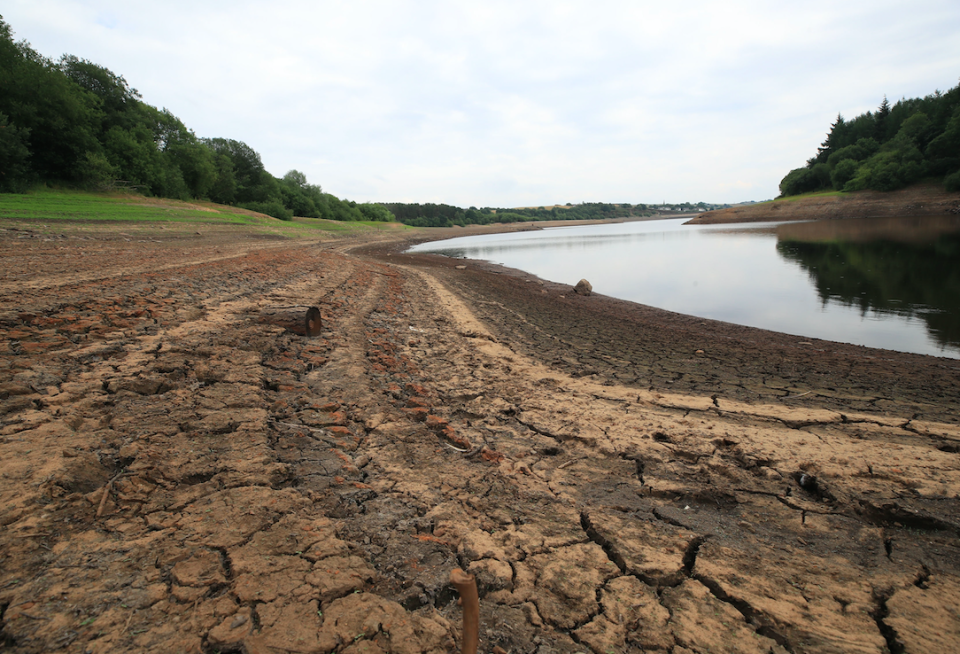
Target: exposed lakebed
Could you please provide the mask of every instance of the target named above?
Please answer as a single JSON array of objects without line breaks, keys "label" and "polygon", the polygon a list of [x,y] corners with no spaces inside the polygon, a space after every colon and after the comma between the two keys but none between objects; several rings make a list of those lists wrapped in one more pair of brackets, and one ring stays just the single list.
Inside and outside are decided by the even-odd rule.
[{"label": "exposed lakebed", "polygon": [[804,336],[908,352],[960,358],[960,218],[923,217],[914,219],[848,220],[730,225],[684,225],[684,219],[577,226],[459,238],[422,244],[412,250],[489,261],[525,271],[551,281],[573,284],[585,277],[597,293],[682,313]]},{"label": "exposed lakebed", "polygon": [[[384,652],[437,654],[459,650],[461,613],[447,579],[453,566],[477,575],[481,596],[480,649],[517,654],[595,652],[938,652],[959,650],[960,576],[958,485],[958,362],[804,339],[691,317],[613,298],[574,296],[565,285],[527,283],[522,275],[430,255],[396,256],[400,231],[364,245],[353,238],[298,242],[253,240],[245,229],[195,234],[191,224],[131,242],[81,226],[56,240],[23,230],[0,232],[0,259],[24,275],[0,287],[6,312],[2,321],[0,416],[0,641],[9,652],[140,651]],[[322,308],[324,333],[307,339],[261,319],[268,307],[315,304]]]}]

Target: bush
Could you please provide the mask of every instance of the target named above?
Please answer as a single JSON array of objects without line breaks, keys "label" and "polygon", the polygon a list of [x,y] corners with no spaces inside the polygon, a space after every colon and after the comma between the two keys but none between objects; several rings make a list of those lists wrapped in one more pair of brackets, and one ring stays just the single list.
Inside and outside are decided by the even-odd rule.
[{"label": "bush", "polygon": [[345,221],[361,221],[365,218],[355,204],[348,201],[343,201],[331,194],[324,194],[325,205],[322,218],[330,220]]},{"label": "bush", "polygon": [[878,165],[871,169],[868,181],[869,188],[880,191],[892,191],[904,186],[901,166],[895,162],[886,162]]},{"label": "bush", "polygon": [[794,169],[783,178],[779,186],[782,197],[817,191],[827,188],[831,185],[830,174],[830,169],[827,164],[819,163],[810,168],[802,168]]},{"label": "bush", "polygon": [[312,199],[305,194],[300,188],[285,183],[281,183],[281,194],[283,198],[283,204],[296,216],[316,218],[320,217],[320,212]]},{"label": "bush", "polygon": [[270,200],[263,202],[249,202],[238,205],[245,209],[262,213],[281,220],[288,221],[292,220],[293,216],[291,212],[284,207],[282,203],[276,200]]},{"label": "bush", "polygon": [[890,191],[900,188],[905,185],[903,179],[903,172],[899,163],[889,158],[881,158],[875,157],[860,166],[855,176],[845,184],[843,190],[848,192],[869,189],[880,191]]},{"label": "bush", "polygon": [[960,170],[959,170],[945,177],[944,181],[944,185],[946,190],[952,192],[960,192]]},{"label": "bush", "polygon": [[117,169],[111,165],[104,154],[87,151],[84,157],[79,159],[76,170],[77,179],[82,187],[92,190],[105,190],[113,187],[117,176]]},{"label": "bush", "polygon": [[829,155],[827,162],[831,167],[835,167],[843,161],[848,160],[863,161],[877,152],[880,146],[873,138],[861,138],[855,144],[844,147]]},{"label": "bush", "polygon": [[856,176],[860,164],[855,159],[843,159],[836,165],[831,173],[831,182],[834,189],[838,190],[842,190],[848,182]]},{"label": "bush", "polygon": [[960,110],[951,119],[942,133],[931,141],[926,149],[926,155],[928,159],[930,172],[934,174],[944,174],[955,169],[960,163]]},{"label": "bush", "polygon": [[395,221],[396,219],[393,213],[383,205],[375,203],[363,203],[356,206],[366,220],[372,221],[391,222]]}]

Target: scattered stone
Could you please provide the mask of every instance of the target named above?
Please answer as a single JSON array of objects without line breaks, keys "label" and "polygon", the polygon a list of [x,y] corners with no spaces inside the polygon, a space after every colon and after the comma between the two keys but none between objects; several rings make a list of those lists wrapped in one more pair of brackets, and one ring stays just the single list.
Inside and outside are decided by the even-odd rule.
[{"label": "scattered stone", "polygon": [[585,279],[581,279],[574,288],[574,290],[577,294],[585,296],[590,296],[592,293],[592,286],[589,281]]}]

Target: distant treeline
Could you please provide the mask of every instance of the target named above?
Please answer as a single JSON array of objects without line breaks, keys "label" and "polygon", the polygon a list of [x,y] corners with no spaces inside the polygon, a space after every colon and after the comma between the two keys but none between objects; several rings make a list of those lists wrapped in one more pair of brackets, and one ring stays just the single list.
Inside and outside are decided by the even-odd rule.
[{"label": "distant treeline", "polygon": [[51,184],[98,190],[127,188],[149,195],[182,199],[205,199],[258,211],[284,220],[294,215],[339,220],[394,220],[384,206],[343,201],[308,182],[304,174],[294,170],[278,179],[265,170],[259,154],[244,142],[223,138],[199,138],[169,111],[146,104],[124,78],[95,63],[66,54],[56,62],[37,53],[26,41],[15,42],[10,26],[0,18],[0,192],[22,192],[38,184]]},{"label": "distant treeline", "polygon": [[876,112],[867,112],[848,121],[838,114],[816,156],[808,160],[806,166],[790,171],[779,184],[783,196],[825,190],[855,191],[865,189],[889,191],[929,178],[940,179],[948,191],[960,191],[960,85],[944,93],[937,91],[923,98],[902,99],[892,106],[885,97]]},{"label": "distant treeline", "polygon": [[562,207],[544,208],[505,209],[471,207],[467,209],[444,204],[391,203],[383,203],[384,207],[390,211],[399,221],[412,226],[431,227],[443,227],[456,225],[506,223],[551,220],[586,220],[642,216],[653,213],[644,205],[593,203],[587,203]]},{"label": "distant treeline", "polygon": [[596,203],[568,204],[561,206],[530,208],[481,208],[471,207],[467,209],[444,204],[382,203],[399,221],[412,226],[434,227],[463,226],[470,224],[483,224],[557,220],[593,220],[650,216],[659,213],[704,211],[728,207],[724,204],[692,203],[682,203],[661,205]]}]

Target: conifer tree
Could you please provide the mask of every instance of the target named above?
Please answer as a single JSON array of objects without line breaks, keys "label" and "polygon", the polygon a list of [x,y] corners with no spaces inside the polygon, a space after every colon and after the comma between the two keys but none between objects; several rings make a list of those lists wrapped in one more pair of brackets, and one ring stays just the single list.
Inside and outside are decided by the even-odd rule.
[{"label": "conifer tree", "polygon": [[814,163],[825,163],[831,153],[838,149],[839,145],[839,140],[844,130],[845,124],[844,118],[838,113],[837,119],[831,126],[826,138],[818,149],[817,155],[814,160]]},{"label": "conifer tree", "polygon": [[882,102],[875,115],[876,127],[876,138],[878,142],[882,144],[885,140],[886,125],[887,119],[890,113],[890,106],[886,95],[884,95]]}]

